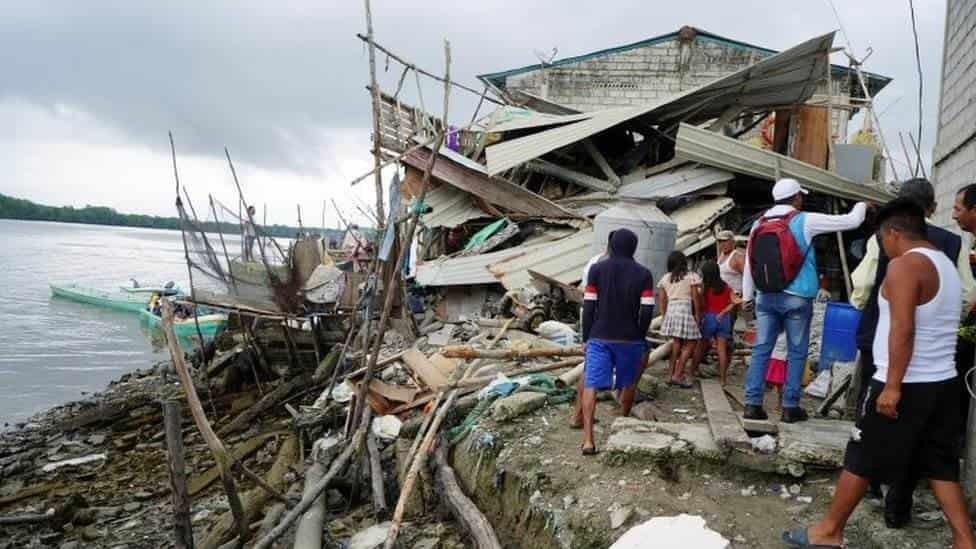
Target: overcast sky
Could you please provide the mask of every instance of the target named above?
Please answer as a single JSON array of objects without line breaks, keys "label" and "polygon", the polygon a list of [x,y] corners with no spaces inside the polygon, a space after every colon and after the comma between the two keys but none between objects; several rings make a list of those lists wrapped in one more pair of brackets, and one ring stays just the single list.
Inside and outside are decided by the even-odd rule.
[{"label": "overcast sky", "polygon": [[[355,33],[365,31],[363,4],[354,0],[166,2],[36,1],[3,3],[0,13],[0,129],[0,192],[54,205],[107,205],[126,212],[173,215],[173,185],[167,131],[175,134],[181,178],[201,210],[208,193],[232,205],[236,199],[222,147],[229,147],[249,202],[267,205],[270,222],[294,224],[296,204],[302,204],[306,224],[320,224],[323,200],[334,199],[358,221],[366,221],[354,206],[374,203],[371,181],[350,189],[348,181],[373,166],[369,150],[370,121],[367,55]],[[537,62],[534,52],[557,49],[560,58],[668,33],[686,24],[731,38],[780,50],[840,26],[826,0],[788,1],[686,0],[676,3],[629,0],[583,1],[569,0],[486,0],[471,2],[424,0],[372,0],[376,39],[431,72],[443,72],[443,39],[451,40],[454,78],[478,88],[475,75]],[[839,34],[835,46],[847,46],[848,38],[858,56],[873,48],[867,68],[895,79],[877,98],[883,129],[899,160],[903,160],[897,132],[915,131],[917,120],[917,80],[907,0],[835,0],[846,35]],[[943,0],[916,0],[925,91],[923,147],[928,157],[935,140],[945,5]],[[452,94],[452,121],[466,125],[478,97]],[[379,56],[383,87],[393,90],[401,68]],[[439,87],[431,84],[424,87],[424,101],[430,110],[440,111]],[[417,101],[416,84],[406,87],[405,100]],[[330,205],[326,223],[336,226],[336,215]],[[847,62],[837,53],[833,62]]]}]

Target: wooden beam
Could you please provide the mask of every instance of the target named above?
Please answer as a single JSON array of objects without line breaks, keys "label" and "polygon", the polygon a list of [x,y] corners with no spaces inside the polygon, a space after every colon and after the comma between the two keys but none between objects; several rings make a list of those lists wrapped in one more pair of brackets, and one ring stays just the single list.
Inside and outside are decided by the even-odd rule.
[{"label": "wooden beam", "polygon": [[592,139],[588,138],[582,141],[584,147],[604,174],[606,175],[608,181],[615,187],[619,187],[621,182],[620,178],[611,167],[606,159],[593,142]]},{"label": "wooden beam", "polygon": [[526,164],[527,168],[532,171],[543,174],[548,175],[573,183],[591,190],[607,192],[613,192],[616,188],[614,185],[608,182],[549,162],[541,159],[535,159]]},{"label": "wooden beam", "polygon": [[738,116],[738,114],[745,108],[741,105],[736,104],[736,105],[731,106],[727,109],[709,126],[709,130],[714,131],[721,131],[722,128],[731,121]]},{"label": "wooden beam", "polygon": [[740,423],[737,415],[733,411],[725,395],[722,387],[718,381],[709,379],[701,379],[700,383],[703,400],[705,404],[708,421],[715,442],[723,449],[751,449],[751,443],[747,434]]}]

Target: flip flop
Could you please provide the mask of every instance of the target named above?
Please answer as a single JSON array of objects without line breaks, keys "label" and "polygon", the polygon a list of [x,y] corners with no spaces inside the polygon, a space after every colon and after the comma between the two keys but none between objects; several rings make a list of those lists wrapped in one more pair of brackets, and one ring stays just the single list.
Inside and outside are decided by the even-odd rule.
[{"label": "flip flop", "polygon": [[676,384],[679,388],[686,389],[692,389],[694,386],[693,382],[689,381],[684,381],[682,382],[676,383]]},{"label": "flip flop", "polygon": [[593,456],[598,454],[599,452],[597,448],[595,447],[585,448],[581,446],[581,454],[584,456]]},{"label": "flip flop", "polygon": [[782,540],[788,547],[804,549],[842,549],[842,545],[810,544],[807,530],[805,527],[784,531],[782,535]]}]

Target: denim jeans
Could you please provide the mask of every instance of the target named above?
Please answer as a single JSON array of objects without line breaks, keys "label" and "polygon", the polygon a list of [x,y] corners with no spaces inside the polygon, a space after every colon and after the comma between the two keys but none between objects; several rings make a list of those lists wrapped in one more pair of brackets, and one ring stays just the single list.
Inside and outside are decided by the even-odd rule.
[{"label": "denim jeans", "polygon": [[783,395],[783,407],[798,407],[802,391],[801,385],[809,344],[809,330],[812,313],[813,300],[785,293],[762,293],[756,301],[757,334],[745,380],[745,399],[747,404],[762,406],[767,368],[777,337],[785,327],[787,337],[788,363],[786,380]]}]

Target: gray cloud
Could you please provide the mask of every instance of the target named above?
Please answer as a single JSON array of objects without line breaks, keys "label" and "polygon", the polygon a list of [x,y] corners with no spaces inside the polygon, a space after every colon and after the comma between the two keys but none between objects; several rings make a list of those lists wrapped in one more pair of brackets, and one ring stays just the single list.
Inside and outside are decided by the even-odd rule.
[{"label": "gray cloud", "polygon": [[[360,1],[233,2],[38,2],[6,3],[0,17],[1,99],[15,99],[51,109],[63,105],[89,113],[99,122],[120,131],[131,142],[165,151],[167,129],[173,129],[182,152],[218,156],[226,144],[236,158],[272,170],[317,174],[330,146],[330,130],[356,127],[369,134],[366,55],[355,34],[365,28]],[[693,0],[667,5],[631,0],[613,2],[484,0],[471,3],[373,0],[377,39],[431,71],[442,72],[442,38],[452,40],[455,77],[475,86],[474,75],[535,62],[533,51],[559,47],[559,56],[569,56],[661,34],[688,23],[736,39],[781,49],[838,26],[828,6],[820,2],[716,1]],[[882,119],[890,139],[915,126],[915,79],[907,7],[883,0],[836,4],[857,48],[874,47],[869,69],[897,78],[880,99],[881,105],[905,95]],[[944,9],[944,1],[918,2],[927,85],[925,146],[933,146]],[[466,121],[477,98],[464,94],[454,94],[453,120]],[[392,90],[400,68],[379,57],[383,86]],[[423,93],[428,110],[439,111],[439,86],[428,82]],[[415,85],[408,82],[406,98],[416,101]]]}]

